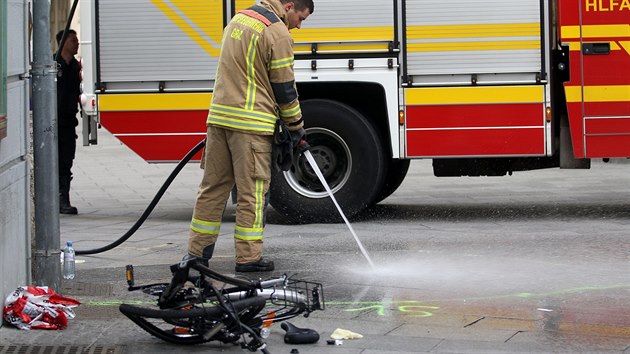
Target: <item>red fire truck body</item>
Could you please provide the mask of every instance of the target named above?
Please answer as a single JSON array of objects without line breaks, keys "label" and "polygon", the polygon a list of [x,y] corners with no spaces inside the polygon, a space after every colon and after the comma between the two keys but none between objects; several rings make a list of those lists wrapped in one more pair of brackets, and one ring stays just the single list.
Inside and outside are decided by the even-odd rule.
[{"label": "red fire truck body", "polygon": [[[294,35],[295,43],[295,71],[309,140],[317,161],[343,208],[351,215],[388,197],[402,182],[412,159],[432,159],[435,176],[461,176],[504,175],[519,171],[547,168],[589,168],[591,158],[629,158],[630,150],[630,0],[521,0],[507,1],[435,0],[349,1],[342,7],[334,0],[316,0],[315,12]],[[211,97],[222,29],[234,13],[255,3],[251,1],[195,0],[97,1],[81,7],[84,67],[84,108],[88,118],[96,120],[148,162],[176,162],[205,136],[205,121]],[[297,222],[329,221],[338,219],[321,185],[303,159],[297,159],[289,173],[273,172],[271,205],[289,218]]]}]

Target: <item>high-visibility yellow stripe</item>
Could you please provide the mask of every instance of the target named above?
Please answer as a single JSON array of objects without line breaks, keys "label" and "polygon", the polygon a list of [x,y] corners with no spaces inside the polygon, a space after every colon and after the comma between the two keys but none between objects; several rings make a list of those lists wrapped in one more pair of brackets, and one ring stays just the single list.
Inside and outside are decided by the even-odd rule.
[{"label": "high-visibility yellow stripe", "polygon": [[262,240],[263,234],[263,229],[254,227],[255,228],[251,228],[241,227],[237,225],[235,227],[234,237],[239,240],[250,241]]},{"label": "high-visibility yellow stripe", "polygon": [[[630,101],[630,85],[612,85],[608,86],[587,86],[583,87],[584,97],[584,102],[626,102]],[[582,86],[566,86],[565,90],[567,102],[582,102]]]},{"label": "high-visibility yellow stripe", "polygon": [[302,113],[299,105],[295,105],[297,106],[283,110],[280,110],[280,113],[281,117],[292,117]]},{"label": "high-visibility yellow stripe", "polygon": [[514,40],[516,41],[481,41],[459,42],[422,43],[412,43],[407,45],[408,51],[411,52],[422,52],[445,51],[474,51],[497,50],[509,50],[540,49],[540,40],[522,41]]},{"label": "high-visibility yellow stripe", "polygon": [[212,93],[156,93],[154,94],[102,94],[98,96],[98,104],[100,112],[113,111],[152,111],[175,110],[208,110],[212,96]]},{"label": "high-visibility yellow stripe", "polygon": [[206,122],[208,124],[212,124],[240,130],[256,131],[261,132],[273,133],[275,125],[271,124],[267,124],[245,121],[237,119],[232,119],[224,117],[209,115]]},{"label": "high-visibility yellow stripe", "polygon": [[221,222],[212,222],[204,221],[197,219],[193,218],[191,222],[190,228],[194,231],[198,233],[210,235],[219,235],[220,231]]},{"label": "high-visibility yellow stripe", "polygon": [[294,64],[294,57],[286,57],[288,58],[284,58],[273,60],[271,61],[270,65],[270,69],[278,69],[293,66]]},{"label": "high-visibility yellow stripe", "polygon": [[539,37],[541,29],[540,23],[516,23],[512,24],[476,24],[454,25],[416,26],[407,26],[407,39],[431,39],[454,38],[485,38],[508,37]]},{"label": "high-visibility yellow stripe", "polygon": [[489,104],[512,103],[540,103],[544,102],[544,90],[543,86],[507,86],[501,87],[478,86],[474,87],[431,88],[413,88],[405,90],[405,103],[408,105],[438,105],[461,104]]},{"label": "high-visibility yellow stripe", "polygon": [[263,223],[264,217],[264,206],[265,202],[264,185],[264,181],[258,178],[255,183],[255,199],[256,197],[255,206],[255,220],[253,226],[255,228],[260,228],[264,227]]},{"label": "high-visibility yellow stripe", "polygon": [[581,30],[581,36],[583,39],[590,38],[611,38],[630,37],[630,24],[612,24],[608,25],[596,25],[574,26],[562,26],[562,39],[575,39],[580,38],[580,28]]},{"label": "high-visibility yellow stripe", "polygon": [[260,37],[257,35],[253,35],[249,43],[246,61],[247,63],[247,78],[248,84],[247,91],[247,95],[245,103],[245,110],[253,110],[254,105],[256,96],[256,78],[255,65],[256,49],[256,45]]},{"label": "high-visibility yellow stripe", "polygon": [[275,115],[267,113],[250,110],[213,103],[210,108],[210,113],[216,113],[239,118],[243,118],[255,120],[266,123],[274,125],[277,119]]},{"label": "high-visibility yellow stripe", "polygon": [[[150,0],[162,12],[189,37],[193,40],[211,56],[218,57],[220,53],[220,46],[222,35],[222,17],[216,16],[222,12],[215,9],[222,9],[222,1],[216,0],[207,0],[207,2],[195,2],[199,5],[195,6],[190,1],[174,0]],[[199,24],[210,23],[215,24],[213,28],[204,28]],[[213,21],[208,21],[209,18],[215,20]],[[176,7],[177,11],[173,8]]]}]

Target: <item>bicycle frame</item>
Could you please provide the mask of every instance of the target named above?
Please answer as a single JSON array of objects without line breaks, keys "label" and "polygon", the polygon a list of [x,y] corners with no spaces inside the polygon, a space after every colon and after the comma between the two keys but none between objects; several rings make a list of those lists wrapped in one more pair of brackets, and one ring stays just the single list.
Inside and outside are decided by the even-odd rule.
[{"label": "bicycle frame", "polygon": [[[123,304],[119,310],[146,331],[163,340],[179,344],[197,344],[214,340],[225,342],[233,342],[246,333],[253,339],[248,343],[243,339],[240,345],[252,351],[264,349],[264,343],[260,337],[261,328],[303,314],[306,318],[312,311],[324,309],[323,286],[318,283],[293,279],[286,275],[264,280],[240,279],[220,274],[194,259],[183,261],[170,267],[174,275],[171,283],[157,283],[135,287],[133,266],[128,265],[126,271],[129,291],[141,290],[145,293],[159,297],[159,309]],[[213,285],[210,279],[232,286],[219,289]],[[189,276],[190,269],[200,273],[197,277]],[[163,325],[175,326],[171,329],[163,329]],[[159,322],[160,326],[154,323]]]}]

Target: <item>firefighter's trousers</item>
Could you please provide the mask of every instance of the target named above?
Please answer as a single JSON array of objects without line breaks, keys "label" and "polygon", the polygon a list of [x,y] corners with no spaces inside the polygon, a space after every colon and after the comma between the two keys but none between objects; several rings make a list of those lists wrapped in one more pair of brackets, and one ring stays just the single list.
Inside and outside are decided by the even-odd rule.
[{"label": "firefighter's trousers", "polygon": [[228,197],[235,184],[237,188],[236,220],[234,233],[236,260],[239,264],[258,261],[262,256],[263,232],[268,193],[271,175],[271,162],[272,136],[250,134],[212,126],[208,128],[203,161],[204,175],[198,191],[191,224],[188,251],[190,255],[209,258],[210,254],[204,254],[204,249],[211,250],[219,235],[222,217]]}]

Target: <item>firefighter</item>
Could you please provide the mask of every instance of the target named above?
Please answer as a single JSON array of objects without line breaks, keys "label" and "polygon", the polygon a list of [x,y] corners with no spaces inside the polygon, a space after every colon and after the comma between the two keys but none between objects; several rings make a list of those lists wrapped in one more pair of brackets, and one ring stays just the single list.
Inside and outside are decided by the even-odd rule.
[{"label": "firefighter", "polygon": [[237,190],[236,222],[234,232],[236,272],[273,271],[274,261],[262,258],[263,232],[272,164],[271,152],[274,129],[279,118],[292,135],[292,141],[299,142],[304,136],[303,122],[295,82],[293,66],[293,42],[289,30],[301,27],[301,23],[314,11],[313,0],[263,0],[260,4],[239,12],[225,28],[213,95],[207,120],[207,134],[202,166],[204,173],[198,192],[191,223],[187,257],[200,258],[205,263],[211,258],[219,232],[226,202],[234,185]]},{"label": "firefighter", "polygon": [[[75,129],[79,122],[77,118],[81,79],[80,74],[80,65],[74,56],[78,53],[79,43],[76,32],[70,29],[57,57],[57,99],[59,176],[60,214],[78,214],[77,208],[71,205],[69,195],[72,174],[71,170],[75,156],[77,135]],[[57,43],[59,46],[64,30],[58,32],[56,36]]]}]

